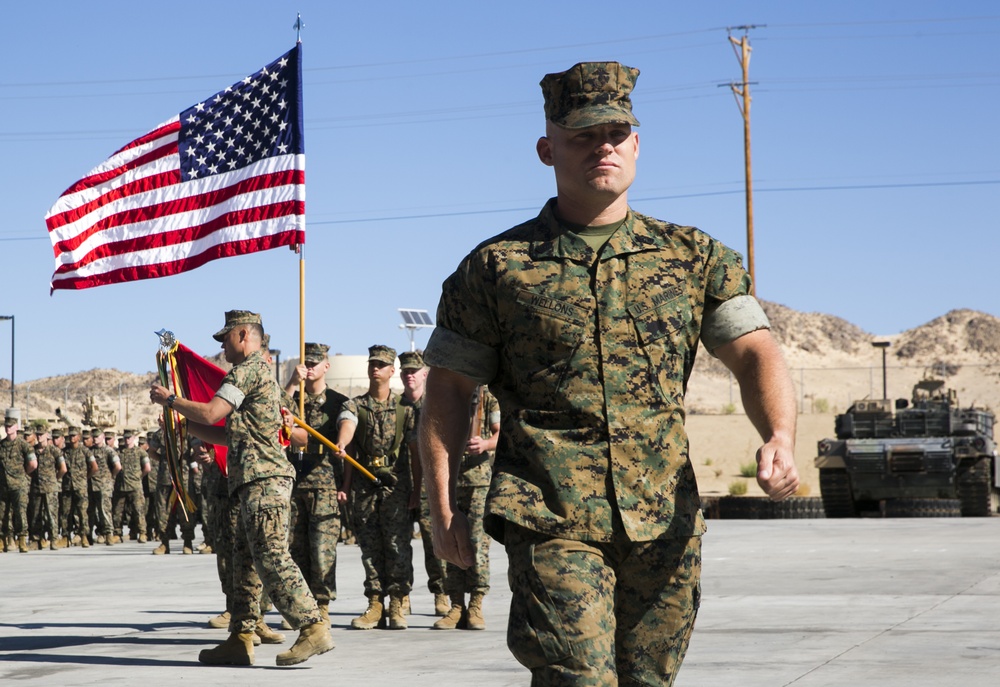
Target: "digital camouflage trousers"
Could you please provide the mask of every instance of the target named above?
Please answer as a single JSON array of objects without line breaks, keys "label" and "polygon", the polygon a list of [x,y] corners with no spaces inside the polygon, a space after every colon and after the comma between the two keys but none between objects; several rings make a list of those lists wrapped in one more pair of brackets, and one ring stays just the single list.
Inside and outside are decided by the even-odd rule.
[{"label": "digital camouflage trousers", "polygon": [[520,663],[532,671],[532,684],[553,687],[564,685],[672,685],[686,653],[700,601],[701,537],[640,542],[616,541],[608,544],[552,538],[508,523],[504,533],[509,562],[508,579],[513,594],[508,629],[508,647]]},{"label": "digital camouflage trousers", "polygon": [[316,602],[299,568],[292,559],[288,549],[288,533],[292,479],[284,477],[270,477],[246,483],[239,488],[239,524],[234,536],[232,559],[233,593],[230,632],[252,633],[260,617],[261,594],[265,589],[282,616],[296,629],[320,622],[322,618]]},{"label": "digital camouflage trousers", "polygon": [[317,601],[326,604],[336,598],[336,579],[337,547],[341,529],[341,520],[336,489],[305,489],[293,488],[291,503],[291,522],[289,536],[289,548],[293,559],[299,567]]}]

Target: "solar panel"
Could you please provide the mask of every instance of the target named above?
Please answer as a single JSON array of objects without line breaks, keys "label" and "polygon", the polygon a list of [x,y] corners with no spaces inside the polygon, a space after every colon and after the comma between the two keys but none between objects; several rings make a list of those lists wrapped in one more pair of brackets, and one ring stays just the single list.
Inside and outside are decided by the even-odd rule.
[{"label": "solar panel", "polygon": [[401,309],[399,311],[404,321],[406,327],[433,327],[434,325],[427,310],[409,309]]}]

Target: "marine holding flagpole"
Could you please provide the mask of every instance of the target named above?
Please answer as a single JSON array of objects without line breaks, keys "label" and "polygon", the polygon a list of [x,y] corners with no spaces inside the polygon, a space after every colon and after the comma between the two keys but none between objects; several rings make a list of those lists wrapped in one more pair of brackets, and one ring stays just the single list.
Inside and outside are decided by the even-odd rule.
[{"label": "marine holding flagpole", "polygon": [[[234,366],[224,378],[215,396],[205,403],[178,398],[165,387],[153,383],[150,392],[150,400],[187,419],[187,431],[202,440],[229,447],[229,493],[239,497],[240,507],[239,523],[242,530],[233,537],[233,607],[229,626],[230,636],[218,647],[200,652],[199,661],[211,665],[252,665],[254,661],[253,637],[260,618],[260,602],[262,587],[291,626],[301,631],[292,649],[277,655],[277,666],[293,665],[334,648],[334,641],[305,579],[289,553],[287,539],[294,472],[278,439],[282,424],[280,390],[260,349],[264,334],[260,315],[244,310],[227,311],[224,326],[213,337],[222,344],[225,360]],[[225,418],[224,429],[215,425]]]}]

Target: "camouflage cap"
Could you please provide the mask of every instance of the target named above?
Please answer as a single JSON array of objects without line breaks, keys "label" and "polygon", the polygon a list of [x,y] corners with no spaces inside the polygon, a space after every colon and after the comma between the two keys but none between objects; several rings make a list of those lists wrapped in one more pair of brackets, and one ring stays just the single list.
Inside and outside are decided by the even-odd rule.
[{"label": "camouflage cap", "polygon": [[383,362],[389,365],[395,365],[396,352],[393,348],[383,345],[374,345],[369,348],[369,356],[368,361],[378,361]]},{"label": "camouflage cap", "polygon": [[37,431],[44,432],[48,431],[48,421],[43,418],[38,418],[40,419],[33,420],[31,424]]},{"label": "camouflage cap", "polygon": [[116,435],[115,431],[109,430],[105,430],[103,434],[106,439],[114,439]]},{"label": "camouflage cap", "polygon": [[62,429],[58,427],[51,429],[51,436],[53,439],[63,437],[64,433]]},{"label": "camouflage cap", "polygon": [[400,365],[400,369],[403,370],[421,369],[425,366],[422,355],[420,351],[406,351],[399,354]]},{"label": "camouflage cap", "polygon": [[33,435],[37,435],[37,429],[33,424],[29,424],[22,429],[21,433],[26,436]]},{"label": "camouflage cap", "polygon": [[270,335],[266,333],[262,335],[261,348],[264,351],[270,351]]},{"label": "camouflage cap", "polygon": [[327,358],[329,347],[328,345],[317,343],[305,343],[305,353],[304,362],[309,363],[319,363],[325,361]]},{"label": "camouflage cap", "polygon": [[262,325],[261,315],[244,310],[233,310],[225,312],[225,324],[223,328],[212,337],[217,341],[222,342],[226,334],[231,330],[237,326],[247,324],[253,324]]},{"label": "camouflage cap", "polygon": [[66,436],[81,435],[81,431],[80,427],[76,426],[69,426],[66,432]]},{"label": "camouflage cap", "polygon": [[16,408],[8,408],[5,412],[5,426],[12,426],[19,423],[20,419],[20,410]]},{"label": "camouflage cap", "polygon": [[136,430],[130,428],[126,428],[122,434],[122,438],[130,438],[136,435]]},{"label": "camouflage cap", "polygon": [[638,127],[640,122],[633,116],[630,95],[640,71],[616,62],[580,62],[564,72],[547,74],[540,83],[544,97],[546,119],[559,126],[570,129],[578,129],[609,123],[626,123]]},{"label": "camouflage cap", "polygon": [[92,431],[86,428],[83,428],[80,433],[82,438],[86,439],[88,438],[92,438],[93,434]]},{"label": "camouflage cap", "polygon": [[139,445],[143,445],[147,444],[147,440],[145,435],[139,435],[138,443]]}]

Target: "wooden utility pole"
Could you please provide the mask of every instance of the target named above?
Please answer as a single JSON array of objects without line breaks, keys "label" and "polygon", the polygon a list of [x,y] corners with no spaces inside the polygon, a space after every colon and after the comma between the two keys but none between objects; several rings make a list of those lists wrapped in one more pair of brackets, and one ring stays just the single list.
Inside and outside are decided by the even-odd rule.
[{"label": "wooden utility pole", "polygon": [[[738,83],[729,83],[744,121],[745,185],[747,240],[747,268],[752,281],[751,295],[755,295],[756,288],[753,219],[753,200],[752,185],[750,111],[751,103],[749,73],[749,66],[751,50],[748,37],[749,30],[762,27],[764,25],[746,25],[727,28],[728,37],[742,69],[742,81]],[[732,36],[732,30],[743,30],[743,35],[739,40]]]}]

